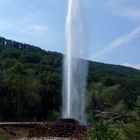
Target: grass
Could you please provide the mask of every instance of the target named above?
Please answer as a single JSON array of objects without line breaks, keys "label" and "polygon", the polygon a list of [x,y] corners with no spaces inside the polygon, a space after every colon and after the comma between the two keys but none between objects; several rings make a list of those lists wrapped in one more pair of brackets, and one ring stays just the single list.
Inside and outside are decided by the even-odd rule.
[{"label": "grass", "polygon": [[5,135],[7,134],[1,133],[0,136],[0,140],[10,140],[9,137],[10,136]]}]

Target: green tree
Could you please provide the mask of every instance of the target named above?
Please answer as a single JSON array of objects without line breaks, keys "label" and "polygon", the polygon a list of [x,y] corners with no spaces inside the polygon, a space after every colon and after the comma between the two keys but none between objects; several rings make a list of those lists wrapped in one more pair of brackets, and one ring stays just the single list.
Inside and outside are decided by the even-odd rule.
[{"label": "green tree", "polygon": [[89,135],[88,140],[128,140],[127,136],[123,128],[123,125],[121,124],[113,125],[106,122],[100,121],[101,122],[96,122],[92,127],[89,132]]}]

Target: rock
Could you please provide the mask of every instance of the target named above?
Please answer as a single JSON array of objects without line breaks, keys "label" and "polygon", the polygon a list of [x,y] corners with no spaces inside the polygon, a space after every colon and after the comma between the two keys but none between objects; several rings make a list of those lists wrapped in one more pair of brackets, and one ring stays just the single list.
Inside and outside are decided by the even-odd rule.
[{"label": "rock", "polygon": [[36,126],[36,127],[30,130],[29,131],[28,138],[32,138],[49,137],[56,137],[69,138],[73,138],[81,140],[85,140],[87,138],[88,130],[89,127],[85,125],[82,124],[76,120],[72,119],[62,119],[52,122],[50,122]]}]

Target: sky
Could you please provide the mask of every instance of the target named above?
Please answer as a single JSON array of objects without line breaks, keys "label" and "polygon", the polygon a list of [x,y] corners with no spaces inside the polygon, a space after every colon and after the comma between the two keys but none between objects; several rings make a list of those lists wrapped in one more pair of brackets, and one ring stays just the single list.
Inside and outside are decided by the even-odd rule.
[{"label": "sky", "polygon": [[[118,64],[132,67],[140,69],[140,0],[81,0],[82,8],[82,13],[84,17],[84,21],[86,29],[85,35],[86,33],[87,39],[88,59],[99,62],[114,64]],[[0,36],[17,41],[34,45],[46,50],[47,51],[54,51],[66,54],[66,39],[65,28],[67,12],[68,4],[68,0],[0,0]]]}]

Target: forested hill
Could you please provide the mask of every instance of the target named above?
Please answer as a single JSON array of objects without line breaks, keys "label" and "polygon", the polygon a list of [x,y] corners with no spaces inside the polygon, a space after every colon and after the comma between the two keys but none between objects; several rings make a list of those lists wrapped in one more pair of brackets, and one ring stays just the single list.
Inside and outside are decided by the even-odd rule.
[{"label": "forested hill", "polygon": [[110,64],[101,63],[97,62],[89,61],[89,75],[88,73],[89,78],[88,79],[92,81],[94,79],[96,81],[100,81],[102,79],[109,77],[115,77],[115,79],[118,78],[125,78],[140,77],[140,70],[129,67],[124,66],[120,65],[116,65]]},{"label": "forested hill", "polygon": [[[55,60],[57,61],[61,61],[59,62],[62,63],[62,54],[55,52],[46,51],[38,47],[31,45],[23,43],[20,43],[12,40],[8,40],[2,37],[0,37],[0,57],[3,58],[7,58],[16,59],[20,61],[21,62],[25,63],[41,63],[41,60],[43,60],[43,56],[47,55],[48,56],[48,61],[50,61],[49,59],[53,59],[55,56]],[[132,68],[119,65],[106,64],[97,62],[89,61],[89,70],[90,74],[95,74],[104,75],[108,74],[111,75],[127,77],[140,76],[140,70],[139,70]],[[26,61],[27,59],[27,62]],[[51,66],[51,63],[50,64]]]},{"label": "forested hill", "polygon": [[[52,52],[43,50],[38,47],[10,40],[0,37],[0,120],[6,120],[10,121],[15,120],[31,120],[36,119],[40,120],[53,119],[60,117],[61,107],[62,101],[61,97],[62,85],[62,75],[63,67],[62,69],[63,55],[56,52]],[[90,116],[92,109],[90,106],[93,102],[92,97],[93,91],[99,91],[99,95],[100,95],[96,101],[96,108],[102,110],[109,110],[122,111],[123,106],[124,104],[128,105],[128,109],[133,110],[136,101],[138,96],[140,96],[139,92],[140,74],[140,70],[135,69],[127,67],[93,62],[89,61],[89,68],[87,88],[87,96],[91,97],[88,105],[88,109],[89,121],[94,116]],[[117,97],[115,101],[110,98],[108,99],[108,95],[109,93],[111,98],[115,92]],[[106,100],[112,104],[111,108],[106,104]],[[128,94],[129,99],[127,103],[125,101]],[[129,93],[124,95],[125,89]],[[118,105],[118,108],[115,107]],[[134,92],[134,94],[130,93]],[[133,90],[132,92],[131,87]],[[101,100],[106,99],[103,101]]]}]

